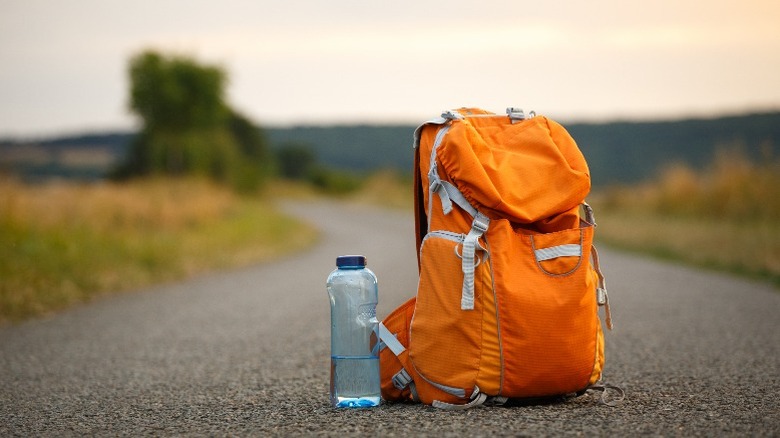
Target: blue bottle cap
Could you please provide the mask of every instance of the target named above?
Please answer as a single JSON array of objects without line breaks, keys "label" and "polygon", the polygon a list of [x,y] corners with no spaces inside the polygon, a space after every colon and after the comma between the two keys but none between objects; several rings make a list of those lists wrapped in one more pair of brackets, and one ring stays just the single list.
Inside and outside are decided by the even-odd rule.
[{"label": "blue bottle cap", "polygon": [[343,256],[338,256],[336,263],[337,267],[343,267],[366,266],[366,257],[362,255],[345,255]]}]

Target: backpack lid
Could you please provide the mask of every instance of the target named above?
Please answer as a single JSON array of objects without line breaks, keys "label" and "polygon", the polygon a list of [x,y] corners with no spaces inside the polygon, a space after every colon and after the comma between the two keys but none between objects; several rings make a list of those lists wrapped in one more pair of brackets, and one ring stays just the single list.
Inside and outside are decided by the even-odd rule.
[{"label": "backpack lid", "polygon": [[561,125],[547,118],[539,116],[517,123],[505,116],[486,117],[474,116],[453,122],[436,153],[445,172],[472,205],[490,216],[503,217],[519,223],[530,223],[554,216],[578,206],[590,190],[590,176],[584,157],[572,138]]}]

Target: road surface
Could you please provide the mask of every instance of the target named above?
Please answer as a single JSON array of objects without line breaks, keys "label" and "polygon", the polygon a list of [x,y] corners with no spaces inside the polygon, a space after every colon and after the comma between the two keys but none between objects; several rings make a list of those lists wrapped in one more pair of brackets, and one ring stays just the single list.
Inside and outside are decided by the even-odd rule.
[{"label": "road surface", "polygon": [[607,336],[606,381],[624,387],[629,399],[616,409],[599,405],[588,395],[562,403],[509,407],[481,408],[463,412],[446,412],[419,405],[389,404],[373,410],[345,411],[328,407],[329,311],[324,284],[338,254],[365,253],[380,282],[380,317],[414,293],[416,268],[411,217],[408,213],[380,211],[369,207],[313,202],[284,205],[287,210],[317,224],[324,231],[320,243],[310,251],[248,269],[202,276],[188,281],[106,298],[47,318],[0,328],[0,436],[125,435],[346,435],[447,436],[585,434],[589,435],[780,436],[780,292],[767,285],[602,249],[602,262],[608,282],[616,329]]}]

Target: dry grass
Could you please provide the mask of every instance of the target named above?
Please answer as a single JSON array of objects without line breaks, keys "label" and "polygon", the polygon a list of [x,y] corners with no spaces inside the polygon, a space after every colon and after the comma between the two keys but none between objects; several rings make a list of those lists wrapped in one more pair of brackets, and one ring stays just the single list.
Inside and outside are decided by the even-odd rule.
[{"label": "dry grass", "polygon": [[325,197],[341,201],[368,204],[386,208],[411,210],[413,207],[412,176],[404,176],[393,170],[380,170],[359,180],[359,185],[355,190],[344,193],[329,193],[303,181],[279,180],[271,182],[266,191],[269,196],[277,198],[289,198],[303,200],[307,200]]},{"label": "dry grass", "polygon": [[678,216],[714,217],[723,219],[752,221],[761,220],[776,220],[780,218],[780,159],[774,158],[768,148],[761,163],[750,162],[738,149],[719,151],[710,167],[701,172],[697,172],[683,164],[677,163],[667,166],[655,181],[642,185],[631,187],[614,187],[606,191],[601,199],[605,202],[605,207]]},{"label": "dry grass", "polygon": [[396,172],[391,170],[385,170],[373,174],[362,183],[361,187],[357,192],[350,195],[349,199],[356,202],[369,204],[387,208],[412,210],[413,206],[413,201],[412,180],[411,176],[407,177],[403,177]]},{"label": "dry grass", "polygon": [[49,312],[109,292],[135,288],[157,282],[174,280],[212,269],[240,266],[268,259],[307,245],[317,236],[314,230],[280,214],[267,201],[240,196],[202,180],[150,180],[126,184],[73,185],[64,183],[30,186],[4,179],[0,184],[0,322],[20,319]]},{"label": "dry grass", "polygon": [[648,252],[668,258],[690,262],[698,265],[767,278],[780,284],[780,162],[768,149],[761,163],[753,163],[737,150],[723,151],[717,154],[712,164],[703,171],[697,172],[681,164],[671,165],[662,172],[656,181],[632,187],[614,187],[594,198],[594,204],[599,208],[599,238],[611,244],[626,248]]},{"label": "dry grass", "polygon": [[136,232],[146,230],[173,230],[185,228],[190,225],[207,224],[221,218],[236,202],[236,197],[230,192],[219,189],[202,180],[174,181],[155,180],[137,182],[127,186],[115,184],[78,185],[61,183],[27,186],[14,181],[5,180],[0,187],[0,194],[3,207],[2,215],[3,221],[32,224],[41,229],[71,228],[87,224],[94,232]]}]

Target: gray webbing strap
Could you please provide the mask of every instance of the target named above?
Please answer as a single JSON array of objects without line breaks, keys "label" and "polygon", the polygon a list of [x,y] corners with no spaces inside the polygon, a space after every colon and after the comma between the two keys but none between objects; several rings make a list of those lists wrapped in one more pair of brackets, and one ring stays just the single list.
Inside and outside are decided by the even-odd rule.
[{"label": "gray webbing strap", "polygon": [[[397,389],[402,390],[409,388],[413,401],[419,401],[419,397],[413,379],[405,369],[401,368],[391,379],[393,384]],[[379,323],[379,335],[380,339],[393,353],[397,357],[405,351],[406,349],[396,337],[396,336],[391,333],[383,323]]]},{"label": "gray webbing strap", "polygon": [[582,252],[582,247],[578,244],[564,244],[546,248],[536,249],[534,251],[536,260],[540,262],[566,256],[581,256]]},{"label": "gray webbing strap", "polygon": [[383,323],[380,323],[378,328],[380,340],[391,350],[396,357],[403,353],[406,349],[396,337],[396,336],[391,333]]},{"label": "gray webbing strap", "polygon": [[416,389],[416,386],[414,382],[409,383],[409,387],[412,399],[415,402],[420,402],[419,394],[418,393]]},{"label": "gray webbing strap", "polygon": [[419,147],[420,142],[423,128],[428,125],[443,125],[449,123],[451,120],[443,117],[439,117],[441,118],[436,118],[425,122],[420,125],[415,129],[413,137],[414,137],[413,148],[416,149]]},{"label": "gray webbing strap", "polygon": [[[430,166],[428,174],[429,184],[429,210],[433,203],[433,193],[438,194],[442,205],[443,212],[445,215],[450,213],[452,209],[452,204],[445,188],[439,176],[436,157],[437,150],[443,139],[450,127],[449,125],[445,125],[438,130],[431,149]],[[430,211],[428,217],[431,218]]]},{"label": "gray webbing strap", "polygon": [[438,401],[440,400],[434,400],[431,405],[436,408],[447,410],[466,410],[475,407],[480,406],[487,400],[488,396],[483,393],[479,393],[476,397],[466,404],[458,405],[460,404],[454,404]]},{"label": "gray webbing strap", "polygon": [[433,165],[428,175],[430,183],[429,188],[430,192],[429,199],[431,199],[433,193],[437,193],[440,198],[442,206],[442,210],[445,215],[452,211],[452,203],[454,203],[472,216],[472,218],[476,216],[477,211],[468,201],[459,189],[451,183],[440,179],[435,165]]},{"label": "gray webbing strap", "polygon": [[469,214],[472,218],[476,217],[477,211],[468,201],[459,189],[454,185],[446,181],[441,181],[441,185],[442,185],[450,200],[456,204]]},{"label": "gray webbing strap", "polygon": [[471,396],[469,402],[465,404],[454,404],[443,402],[436,400],[432,402],[432,407],[448,410],[464,410],[483,405],[490,397],[486,394],[481,392],[478,386],[475,386]]},{"label": "gray webbing strap", "polygon": [[482,213],[477,212],[472,223],[472,228],[466,236],[463,243],[462,256],[462,269],[464,277],[462,292],[461,307],[462,310],[474,310],[474,287],[475,265],[475,254],[479,238],[488,230],[490,219]]}]

